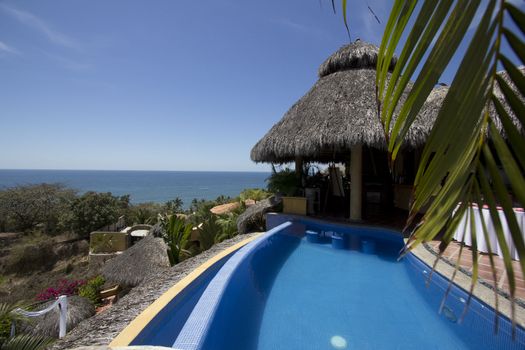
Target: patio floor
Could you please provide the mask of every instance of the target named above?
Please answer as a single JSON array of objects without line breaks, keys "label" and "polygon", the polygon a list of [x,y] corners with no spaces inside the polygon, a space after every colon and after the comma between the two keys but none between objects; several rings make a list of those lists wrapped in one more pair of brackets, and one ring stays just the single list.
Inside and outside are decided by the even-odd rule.
[{"label": "patio floor", "polygon": [[[503,260],[497,255],[493,255],[493,258],[496,269],[496,281],[494,281],[488,254],[484,253],[480,253],[478,256],[478,274],[480,278],[503,291],[508,293],[509,287],[507,275],[503,273],[504,269]],[[516,284],[515,293],[516,297],[525,301],[525,283],[519,261],[513,261],[512,264],[514,271]],[[469,246],[464,246],[460,262],[461,267],[470,273],[472,272],[472,251]],[[443,256],[453,263],[456,263],[458,257],[461,244],[454,241],[449,246],[444,253]],[[440,241],[435,241],[428,243],[437,253]]]}]

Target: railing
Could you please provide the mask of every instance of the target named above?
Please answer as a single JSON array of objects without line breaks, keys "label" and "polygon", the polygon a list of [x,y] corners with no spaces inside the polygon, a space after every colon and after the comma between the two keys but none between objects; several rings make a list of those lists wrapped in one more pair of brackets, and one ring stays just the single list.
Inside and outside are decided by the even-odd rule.
[{"label": "railing", "polygon": [[[57,300],[45,309],[37,311],[29,311],[18,308],[12,311],[12,312],[20,315],[26,317],[38,317],[48,313],[57,307],[58,307],[60,313],[59,318],[59,338],[63,338],[65,336],[67,328],[67,306],[68,308],[67,296],[63,295],[59,296]],[[14,321],[11,325],[11,337],[15,336],[15,324]]]}]

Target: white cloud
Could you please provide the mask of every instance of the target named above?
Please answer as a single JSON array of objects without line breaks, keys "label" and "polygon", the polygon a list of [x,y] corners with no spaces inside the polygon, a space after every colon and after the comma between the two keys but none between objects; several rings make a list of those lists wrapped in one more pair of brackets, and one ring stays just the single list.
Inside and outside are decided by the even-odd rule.
[{"label": "white cloud", "polygon": [[13,54],[18,55],[19,53],[19,51],[12,47],[8,45],[1,41],[0,42],[0,55],[3,54]]},{"label": "white cloud", "polygon": [[69,48],[79,49],[78,43],[68,36],[61,32],[52,28],[52,26],[47,23],[43,20],[35,15],[29,12],[20,10],[4,4],[0,4],[0,8],[17,20],[22,23],[36,30],[46,37],[55,44]]}]

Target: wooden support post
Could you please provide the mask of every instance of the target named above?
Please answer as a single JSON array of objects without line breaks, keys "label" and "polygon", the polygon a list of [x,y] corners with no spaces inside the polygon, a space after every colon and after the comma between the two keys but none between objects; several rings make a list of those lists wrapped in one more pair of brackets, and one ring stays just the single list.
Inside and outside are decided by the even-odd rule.
[{"label": "wooden support post", "polygon": [[295,160],[295,169],[297,176],[297,177],[299,180],[300,181],[299,186],[303,187],[304,185],[303,166],[303,159],[300,157],[296,157]]},{"label": "wooden support post", "polygon": [[357,145],[351,148],[351,156],[350,173],[351,177],[350,196],[350,220],[354,220],[358,221],[362,220],[362,145]]}]

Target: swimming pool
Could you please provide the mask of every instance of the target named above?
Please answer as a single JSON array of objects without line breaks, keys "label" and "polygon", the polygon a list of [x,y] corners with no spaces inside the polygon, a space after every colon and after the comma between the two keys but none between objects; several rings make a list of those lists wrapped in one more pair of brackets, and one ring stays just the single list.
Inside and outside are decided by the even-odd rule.
[{"label": "swimming pool", "polygon": [[[525,331],[518,327],[516,339],[512,341],[510,321],[500,315],[500,333],[493,335],[494,314],[492,309],[478,300],[473,301],[463,322],[458,322],[468,295],[458,287],[453,288],[447,299],[442,314],[437,313],[448,281],[436,273],[427,289],[424,280],[429,268],[412,254],[398,262],[398,253],[403,244],[401,236],[395,232],[365,227],[349,227],[301,219],[285,222],[277,226],[230,257],[217,272],[207,275],[205,284],[192,304],[192,309],[181,313],[172,308],[154,318],[157,325],[177,324],[177,327],[155,326],[152,334],[167,334],[172,347],[180,349],[362,349],[523,349],[525,345]],[[169,345],[156,343],[154,339],[142,335],[131,344]],[[304,236],[306,231],[316,232],[324,236],[319,243],[313,243]],[[344,243],[344,249],[334,249],[331,236],[335,236],[335,241]]]}]

